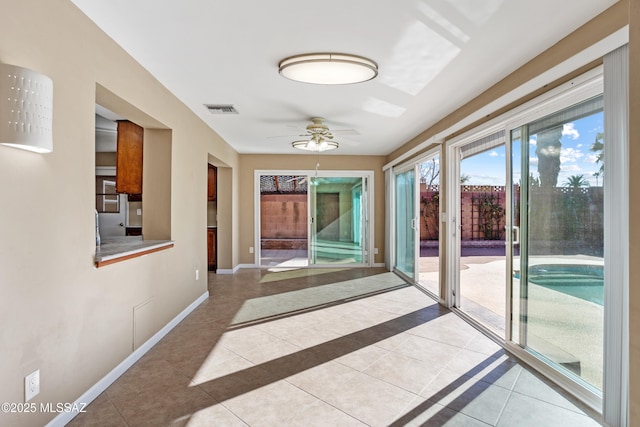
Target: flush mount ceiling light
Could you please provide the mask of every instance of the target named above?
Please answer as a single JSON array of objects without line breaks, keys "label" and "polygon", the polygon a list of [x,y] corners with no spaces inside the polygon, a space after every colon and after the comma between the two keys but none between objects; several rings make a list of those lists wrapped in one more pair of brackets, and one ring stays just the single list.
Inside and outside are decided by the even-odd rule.
[{"label": "flush mount ceiling light", "polygon": [[44,153],[53,151],[52,134],[53,83],[49,77],[25,68],[6,64],[0,64],[0,144],[32,151]]},{"label": "flush mount ceiling light", "polygon": [[338,53],[314,53],[293,56],[283,59],[279,64],[279,73],[289,79],[306,83],[333,85],[348,84],[364,82],[372,79],[376,77],[378,73],[378,67],[376,63],[366,58],[354,55]]}]

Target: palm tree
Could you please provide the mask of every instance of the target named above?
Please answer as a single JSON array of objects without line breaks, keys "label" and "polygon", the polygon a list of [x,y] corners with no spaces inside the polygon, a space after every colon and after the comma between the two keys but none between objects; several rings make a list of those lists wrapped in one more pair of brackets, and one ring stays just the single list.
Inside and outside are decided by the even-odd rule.
[{"label": "palm tree", "polygon": [[596,163],[600,163],[600,169],[598,170],[599,174],[598,176],[603,176],[604,174],[604,133],[598,133],[595,140],[590,149],[593,152],[597,154],[596,159]]},{"label": "palm tree", "polygon": [[562,136],[563,126],[561,125],[538,133],[537,137],[536,152],[538,159],[538,170],[541,187],[556,187],[561,166],[561,162],[560,157],[562,149],[562,144],[561,140]]},{"label": "palm tree", "polygon": [[591,184],[585,179],[584,175],[580,174],[582,175],[573,175],[571,176],[565,181],[564,186],[576,189],[578,188],[587,187]]},{"label": "palm tree", "polygon": [[601,167],[601,170],[598,171],[593,173],[592,175],[596,178],[596,186],[599,186],[599,182],[598,180],[599,178],[602,174],[603,172]]}]

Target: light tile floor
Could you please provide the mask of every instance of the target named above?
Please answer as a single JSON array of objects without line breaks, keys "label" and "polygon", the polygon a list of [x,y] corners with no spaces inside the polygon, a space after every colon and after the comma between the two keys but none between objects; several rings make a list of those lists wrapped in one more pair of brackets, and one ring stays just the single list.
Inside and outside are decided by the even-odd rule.
[{"label": "light tile floor", "polygon": [[265,280],[266,270],[244,270],[232,276],[209,275],[211,298],[191,314],[68,425],[73,426],[378,426],[596,426],[601,425],[588,415],[586,409],[540,378],[475,329],[412,286],[243,327],[230,326],[235,315],[245,302],[253,298],[280,294],[368,276],[373,280],[385,271],[378,269],[346,269],[329,271],[313,270],[276,280]]}]

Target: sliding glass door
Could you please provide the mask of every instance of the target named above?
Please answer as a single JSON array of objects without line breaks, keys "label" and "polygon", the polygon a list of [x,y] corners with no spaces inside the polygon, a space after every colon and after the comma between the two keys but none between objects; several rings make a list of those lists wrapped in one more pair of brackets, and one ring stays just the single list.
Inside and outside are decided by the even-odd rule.
[{"label": "sliding glass door", "polygon": [[256,252],[259,256],[259,265],[266,267],[280,267],[284,268],[308,266],[308,176],[276,171],[271,173],[265,173],[258,176],[259,196],[257,203],[259,207],[259,239]]},{"label": "sliding glass door", "polygon": [[597,96],[568,108],[517,127],[510,129],[513,170],[520,175],[514,190],[512,215],[512,223],[520,225],[520,244],[514,253],[520,256],[512,263],[512,311],[511,340],[546,363],[589,387],[602,390],[603,376],[604,235],[604,169],[603,164],[604,132],[603,96]]},{"label": "sliding glass door", "polygon": [[458,165],[457,182],[454,188],[458,188],[457,197],[457,237],[456,246],[458,257],[458,266],[454,305],[472,318],[504,339],[505,333],[506,297],[506,229],[507,193],[506,150],[504,130],[474,140],[461,146],[457,150]]},{"label": "sliding glass door", "polygon": [[366,177],[311,177],[310,182],[310,256],[309,261],[311,265],[334,264],[363,264],[367,258],[367,226],[368,222],[366,212]]},{"label": "sliding glass door", "polygon": [[548,116],[536,112],[491,134],[472,136],[451,145],[450,152],[453,159],[452,187],[457,189],[456,202],[449,207],[456,213],[452,217],[454,273],[452,305],[465,315],[527,355],[598,394],[603,385],[604,253],[604,131],[603,96],[599,95],[555,111],[550,108]]},{"label": "sliding glass door", "polygon": [[436,298],[440,298],[440,260],[439,256],[440,234],[440,158],[439,151],[401,168],[395,172],[394,189],[395,198],[394,225],[394,270],[400,273]]},{"label": "sliding glass door", "polygon": [[256,200],[257,214],[260,219],[257,258],[262,267],[297,267],[343,265],[363,266],[370,265],[369,251],[370,239],[370,213],[371,206],[369,192],[372,172],[354,172],[264,171],[256,171],[256,188],[260,198]]},{"label": "sliding glass door", "polygon": [[394,269],[413,281],[415,281],[416,275],[416,224],[417,220],[416,209],[416,205],[415,166],[395,175],[395,193],[396,199],[395,208],[395,262]]},{"label": "sliding glass door", "polygon": [[417,200],[419,208],[418,224],[416,234],[419,240],[417,272],[418,276],[417,284],[437,298],[440,298],[440,202],[441,198],[440,173],[440,155],[434,155],[420,161],[417,167],[419,182],[419,192]]}]

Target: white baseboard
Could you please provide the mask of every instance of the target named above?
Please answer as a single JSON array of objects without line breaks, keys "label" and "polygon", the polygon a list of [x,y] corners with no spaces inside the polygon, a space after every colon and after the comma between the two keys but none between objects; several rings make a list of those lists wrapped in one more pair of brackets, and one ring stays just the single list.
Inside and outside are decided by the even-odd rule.
[{"label": "white baseboard", "polygon": [[225,274],[232,275],[238,272],[240,269],[245,268],[258,268],[256,264],[239,264],[232,269],[218,269],[216,270],[216,274]]},{"label": "white baseboard", "polygon": [[[103,392],[166,335],[197,307],[209,297],[209,292],[206,291],[155,334],[133,352],[112,370],[84,393],[74,402],[74,407],[82,408],[89,404]],[[62,427],[69,423],[79,413],[75,412],[62,412],[47,424],[46,427]]]}]

